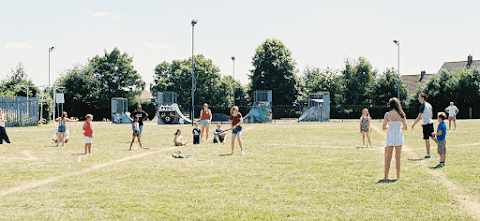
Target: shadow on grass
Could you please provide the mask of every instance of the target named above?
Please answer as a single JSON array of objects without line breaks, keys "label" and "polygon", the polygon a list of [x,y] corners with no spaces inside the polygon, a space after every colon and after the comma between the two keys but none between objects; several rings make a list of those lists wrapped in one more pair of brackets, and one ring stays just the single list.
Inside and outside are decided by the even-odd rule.
[{"label": "shadow on grass", "polygon": [[228,156],[232,156],[232,154],[228,153],[230,154],[221,154],[219,155],[223,157]]},{"label": "shadow on grass", "polygon": [[393,183],[397,181],[399,179],[391,179],[393,180],[389,179],[382,179],[384,180],[380,180],[376,182],[376,184]]},{"label": "shadow on grass", "polygon": [[72,156],[81,155],[87,155],[84,153],[75,153],[77,154],[72,154]]}]

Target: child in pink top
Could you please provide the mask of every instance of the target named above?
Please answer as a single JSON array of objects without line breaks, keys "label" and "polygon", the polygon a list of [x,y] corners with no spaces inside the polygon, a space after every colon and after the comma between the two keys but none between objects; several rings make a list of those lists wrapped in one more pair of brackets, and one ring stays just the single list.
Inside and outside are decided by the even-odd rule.
[{"label": "child in pink top", "polygon": [[90,152],[91,154],[91,145],[93,141],[93,128],[91,124],[91,123],[93,119],[93,115],[89,114],[87,114],[86,117],[86,121],[83,126],[84,133],[85,139],[85,154],[87,154],[87,149],[89,154]]}]

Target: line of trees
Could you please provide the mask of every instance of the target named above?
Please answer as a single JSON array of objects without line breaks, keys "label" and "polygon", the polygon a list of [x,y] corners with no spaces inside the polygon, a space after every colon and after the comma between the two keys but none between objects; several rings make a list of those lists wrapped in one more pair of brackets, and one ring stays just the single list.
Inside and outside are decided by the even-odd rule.
[{"label": "line of trees", "polygon": [[[289,116],[298,109],[292,108],[295,102],[307,99],[308,93],[324,91],[330,92],[331,108],[346,114],[362,107],[385,108],[389,98],[397,96],[398,77],[393,68],[388,68],[381,72],[374,68],[364,56],[357,59],[345,58],[343,67],[338,70],[308,66],[300,73],[289,49],[278,39],[268,39],[256,48],[252,60],[253,67],[249,75],[250,82],[244,86],[238,81],[233,81],[231,76],[221,76],[219,68],[209,59],[202,55],[195,55],[195,106],[200,106],[204,103],[219,107],[231,107],[234,98],[236,106],[251,106],[254,90],[273,90],[273,105],[285,108],[284,112],[275,117]],[[111,97],[127,97],[131,108],[141,101],[137,97],[146,86],[132,64],[134,58],[114,47],[111,52],[105,51],[103,55],[97,55],[87,61],[85,65],[78,64],[65,71],[55,83],[65,88],[59,92],[64,92],[66,102],[64,108],[72,116],[83,116],[87,113],[93,113],[96,119],[110,118]],[[443,109],[451,101],[455,101],[460,108],[479,106],[480,96],[480,75],[478,69],[465,69],[446,71],[436,74],[425,83],[418,87],[416,92],[408,97],[407,86],[403,80],[400,81],[402,101],[406,109],[415,109],[419,105],[416,99],[418,93],[426,92],[431,96],[429,100],[433,106]],[[155,97],[156,92],[172,91],[177,93],[179,106],[188,113],[191,107],[192,80],[191,75],[191,57],[183,60],[163,61],[154,68],[154,81],[150,88]],[[26,89],[15,85],[34,85],[27,75],[25,69],[21,63],[0,83],[0,97],[26,96]],[[40,89],[34,87],[29,90],[29,96],[39,96]],[[151,110],[153,117],[155,110],[155,104],[147,101],[146,108]],[[46,99],[47,103],[52,91],[47,90]],[[235,84],[235,98],[233,97],[232,84]],[[48,106],[46,106],[44,117],[48,116]]]}]

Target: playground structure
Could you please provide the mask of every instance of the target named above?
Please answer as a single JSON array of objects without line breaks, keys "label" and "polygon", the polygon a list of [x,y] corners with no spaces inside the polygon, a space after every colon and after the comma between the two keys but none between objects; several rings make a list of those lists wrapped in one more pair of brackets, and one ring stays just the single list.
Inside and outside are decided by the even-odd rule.
[{"label": "playground structure", "polygon": [[14,98],[8,98],[0,99],[0,107],[6,115],[7,119],[5,123],[7,127],[20,126],[33,126],[38,125],[39,117],[39,99],[35,97],[18,97]]},{"label": "playground structure", "polygon": [[112,123],[121,124],[129,124],[133,122],[129,116],[130,114],[128,111],[128,100],[127,98],[115,97],[116,98],[112,98],[111,102],[112,122]]},{"label": "playground structure", "polygon": [[272,121],[272,91],[270,90],[258,90],[254,92],[254,102],[250,111],[244,118],[245,123],[271,123]]},{"label": "playground structure", "polygon": [[191,120],[185,117],[181,112],[177,104],[176,94],[173,92],[157,92],[158,112],[157,119],[158,117],[158,124],[191,124]]},{"label": "playground structure", "polygon": [[307,110],[305,111],[299,119],[299,121],[312,121],[329,122],[330,120],[330,97],[329,92],[319,92],[317,93],[309,93],[308,96],[308,101],[307,99],[308,105]]}]

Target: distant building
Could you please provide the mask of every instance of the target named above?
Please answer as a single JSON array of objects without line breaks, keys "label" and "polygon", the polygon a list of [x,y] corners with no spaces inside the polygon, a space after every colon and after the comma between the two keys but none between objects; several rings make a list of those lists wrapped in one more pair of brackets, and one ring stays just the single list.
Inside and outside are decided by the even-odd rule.
[{"label": "distant building", "polygon": [[140,95],[139,94],[138,99],[143,100],[151,100],[155,99],[152,95],[152,93],[146,89],[144,89]]},{"label": "distant building", "polygon": [[401,77],[407,85],[408,95],[414,93],[417,87],[417,85],[421,84],[425,84],[423,83],[427,82],[428,78],[434,74],[430,74],[424,73],[422,80],[421,77],[422,74],[410,75],[401,75]]},{"label": "distant building", "polygon": [[438,73],[441,73],[442,70],[453,71],[453,70],[466,67],[467,69],[480,68],[480,60],[473,60],[473,56],[471,55],[470,54],[467,58],[467,61],[448,62],[444,62]]}]

